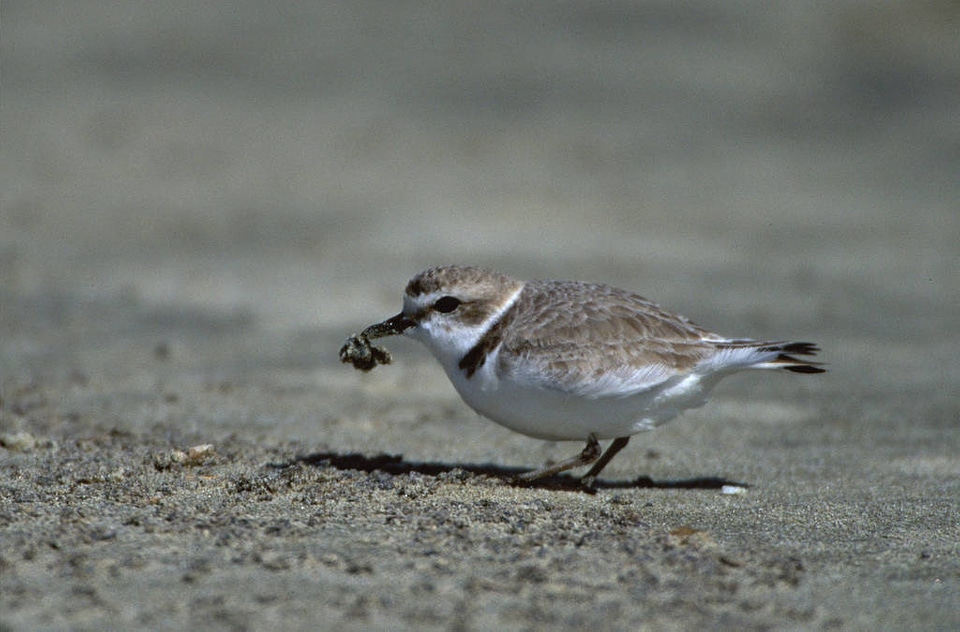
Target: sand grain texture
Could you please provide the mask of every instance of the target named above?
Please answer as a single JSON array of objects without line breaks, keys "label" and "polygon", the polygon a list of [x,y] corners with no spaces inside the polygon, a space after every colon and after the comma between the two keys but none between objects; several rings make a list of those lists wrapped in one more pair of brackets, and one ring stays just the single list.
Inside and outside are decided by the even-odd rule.
[{"label": "sand grain texture", "polygon": [[[955,629],[960,626],[959,310],[960,162],[956,88],[960,83],[956,4],[785,3],[384,3],[355,1],[322,3],[198,2],[3,3],[0,187],[0,629],[552,629]],[[474,262],[524,278],[578,278],[632,289],[724,335],[816,341],[830,372],[823,376],[741,374],[720,385],[709,405],[635,439],[604,473],[593,496],[573,491],[569,478],[524,490],[504,485],[503,479],[580,449],[528,439],[479,419],[464,406],[426,351],[411,341],[390,339],[393,363],[366,374],[339,363],[337,351],[349,334],[397,312],[406,279],[425,266]]]}]

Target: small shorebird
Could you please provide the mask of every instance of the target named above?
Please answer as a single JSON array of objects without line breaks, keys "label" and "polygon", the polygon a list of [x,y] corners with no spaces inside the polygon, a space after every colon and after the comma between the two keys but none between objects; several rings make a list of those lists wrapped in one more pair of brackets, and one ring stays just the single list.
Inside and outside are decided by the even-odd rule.
[{"label": "small shorebird", "polygon": [[[723,377],[744,369],[781,369],[798,373],[822,373],[820,364],[797,356],[814,356],[818,350],[814,343],[729,338],[712,333],[632,292],[604,285],[572,281],[523,281],[483,268],[464,266],[433,267],[416,275],[405,287],[402,312],[353,336],[341,351],[341,359],[365,370],[391,360],[386,350],[370,346],[369,339],[399,334],[421,341],[434,354],[463,400],[478,413],[512,430],[541,439],[586,441],[586,447],[576,456],[518,476],[516,481],[525,482],[581,466],[594,464],[580,481],[590,488],[599,473],[628,442],[631,435],[658,427],[687,409],[703,405],[709,392]],[[605,452],[601,452],[600,439],[614,439]]]}]

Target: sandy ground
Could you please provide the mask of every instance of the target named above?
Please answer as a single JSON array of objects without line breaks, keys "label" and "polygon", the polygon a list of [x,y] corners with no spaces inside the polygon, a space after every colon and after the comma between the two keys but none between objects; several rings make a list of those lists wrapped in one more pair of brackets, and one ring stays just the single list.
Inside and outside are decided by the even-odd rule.
[{"label": "sandy ground", "polygon": [[[955,2],[373,2],[47,2],[2,2],[0,192],[0,629],[622,629],[960,629],[960,340],[960,112],[960,6]],[[595,495],[580,493],[564,478],[528,490],[507,486],[504,478],[581,449],[525,438],[482,420],[463,405],[425,350],[409,340],[387,341],[396,363],[364,375],[338,363],[337,350],[348,334],[396,312],[406,278],[429,264],[482,263],[523,277],[580,278],[630,287],[724,334],[816,340],[831,368],[827,375],[741,374],[720,385],[711,404],[634,441],[607,469]]]}]

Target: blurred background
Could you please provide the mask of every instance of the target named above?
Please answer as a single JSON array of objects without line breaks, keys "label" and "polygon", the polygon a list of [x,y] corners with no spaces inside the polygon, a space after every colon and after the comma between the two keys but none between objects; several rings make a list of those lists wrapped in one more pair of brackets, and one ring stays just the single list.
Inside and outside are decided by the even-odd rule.
[{"label": "blurred background", "polygon": [[[593,0],[269,0],[3,0],[0,9],[0,479],[0,628],[226,628],[316,627],[318,615],[352,630],[405,624],[411,629],[552,627],[760,628],[956,629],[960,423],[960,4],[957,0]],[[822,376],[742,375],[725,380],[709,405],[634,441],[603,474],[628,486],[592,497],[502,486],[496,479],[433,475],[473,464],[531,468],[581,448],[529,439],[480,419],[462,403],[426,350],[412,341],[389,340],[396,364],[364,375],[338,363],[337,351],[348,335],[397,312],[406,280],[425,266],[450,262],[483,264],[523,278],[577,278],[628,287],[723,334],[819,342],[830,372]],[[399,476],[326,466],[325,455],[391,454],[414,471]],[[671,486],[717,478],[750,486],[749,496]],[[213,444],[210,466],[174,468],[171,454]],[[709,530],[700,545],[668,544],[680,524]]]},{"label": "blurred background", "polygon": [[[199,340],[237,323],[269,337],[250,357],[268,357],[279,340],[288,365],[336,365],[335,349],[345,335],[396,311],[404,281],[424,266],[452,262],[485,264],[519,276],[588,279],[625,286],[729,335],[809,337],[831,347],[831,361],[863,371],[882,347],[913,350],[884,367],[890,384],[902,385],[919,363],[957,351],[944,335],[956,326],[960,245],[960,5],[956,1],[598,2],[184,1],[4,1],[2,10],[0,280],[5,366],[62,368],[69,352],[152,331]],[[955,381],[956,368],[936,379]]]}]

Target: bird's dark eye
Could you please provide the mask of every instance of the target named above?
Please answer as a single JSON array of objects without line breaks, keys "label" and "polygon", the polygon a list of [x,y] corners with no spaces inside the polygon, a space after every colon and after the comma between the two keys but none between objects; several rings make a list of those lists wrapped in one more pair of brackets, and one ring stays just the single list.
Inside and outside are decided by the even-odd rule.
[{"label": "bird's dark eye", "polygon": [[461,304],[460,300],[452,296],[445,296],[438,299],[433,305],[434,310],[441,313],[450,313],[456,310]]}]

